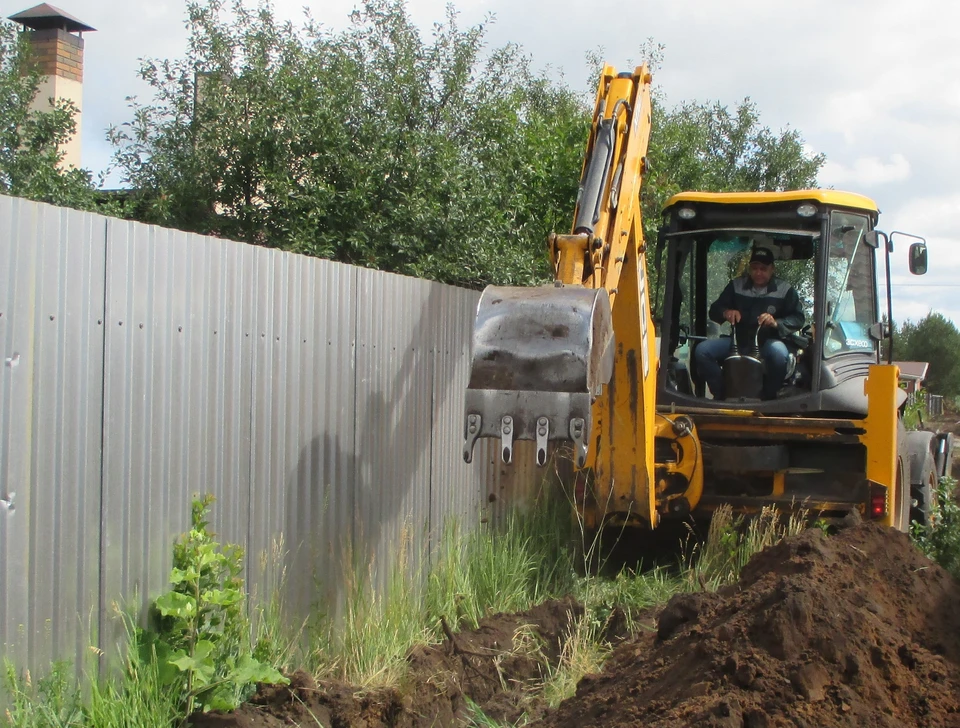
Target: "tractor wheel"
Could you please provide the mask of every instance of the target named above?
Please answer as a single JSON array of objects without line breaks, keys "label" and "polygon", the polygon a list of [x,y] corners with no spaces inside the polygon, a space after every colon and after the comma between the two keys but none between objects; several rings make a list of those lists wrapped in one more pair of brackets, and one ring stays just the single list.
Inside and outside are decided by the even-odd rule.
[{"label": "tractor wheel", "polygon": [[919,482],[911,483],[911,497],[912,503],[910,511],[910,519],[924,526],[932,525],[931,521],[933,500],[936,496],[936,491],[938,480],[936,462],[933,453],[928,451],[924,454],[920,469]]}]

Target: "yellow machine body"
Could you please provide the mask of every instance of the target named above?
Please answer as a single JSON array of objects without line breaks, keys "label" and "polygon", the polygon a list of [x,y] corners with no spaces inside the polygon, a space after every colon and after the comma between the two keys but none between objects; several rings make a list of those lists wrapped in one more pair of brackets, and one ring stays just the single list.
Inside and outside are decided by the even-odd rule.
[{"label": "yellow machine body", "polygon": [[[814,359],[821,369],[806,392],[774,402],[718,402],[695,390],[685,393],[672,386],[669,369],[678,363],[659,336],[671,330],[664,316],[655,322],[639,199],[651,126],[649,70],[644,66],[622,75],[607,65],[601,74],[572,232],[549,237],[555,283],[539,288],[487,288],[479,304],[465,414],[465,459],[469,461],[477,438],[498,438],[504,462],[510,462],[515,439],[536,440],[539,465],[559,441],[573,443],[574,467],[589,472],[590,492],[577,503],[587,528],[610,522],[656,527],[660,520],[711,511],[725,503],[745,514],[769,505],[837,517],[854,510],[887,525],[906,529],[911,515],[909,460],[899,416],[902,399],[896,365],[879,363],[879,346]],[[679,260],[709,236],[739,241],[750,235],[782,241],[791,237],[827,257],[827,245],[849,244],[853,236],[843,225],[832,239],[831,225],[840,213],[863,219],[849,261],[877,250],[876,203],[858,194],[829,190],[795,190],[783,192],[683,193],[670,198],[664,209],[664,237],[656,245]],[[827,332],[843,330],[853,342],[857,329],[826,311],[819,288],[814,311]],[[857,374],[831,389],[835,369],[849,359]],[[794,215],[801,205],[813,206],[815,218]],[[667,295],[677,295],[678,284],[667,283]],[[848,289],[856,291],[857,280],[848,273]],[[679,282],[682,270],[667,268]],[[700,277],[709,275],[701,261]]]}]

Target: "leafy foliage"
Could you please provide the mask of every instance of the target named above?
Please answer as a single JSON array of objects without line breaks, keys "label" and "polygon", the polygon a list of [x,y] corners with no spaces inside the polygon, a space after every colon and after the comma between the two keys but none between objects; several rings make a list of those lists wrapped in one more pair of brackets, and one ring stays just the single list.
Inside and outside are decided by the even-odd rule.
[{"label": "leafy foliage", "polygon": [[89,172],[75,167],[62,168],[64,154],[58,147],[75,135],[77,107],[71,102],[61,98],[56,100],[49,111],[30,110],[38,93],[41,77],[39,69],[31,58],[31,53],[24,34],[17,31],[13,23],[0,21],[0,193],[64,206],[90,210],[97,207],[96,192]]},{"label": "leafy foliage", "polygon": [[922,429],[923,423],[923,419],[926,414],[926,409],[924,399],[918,398],[910,404],[909,400],[903,407],[903,421],[904,427],[908,430],[918,430]]},{"label": "leafy foliage", "polygon": [[960,395],[960,333],[955,324],[940,313],[931,312],[918,322],[908,321],[895,328],[895,357],[902,361],[920,361],[930,363],[925,386],[931,391],[951,398]]},{"label": "leafy foliage", "polygon": [[400,0],[368,0],[353,14],[350,29],[333,34],[308,18],[302,28],[277,22],[268,3],[253,11],[236,1],[229,15],[220,0],[189,3],[189,49],[185,59],[145,63],[140,73],[155,90],[154,103],[134,106],[134,120],[110,132],[117,149],[114,162],[142,196],[142,215],[150,221],[362,265],[474,286],[487,282],[528,283],[546,274],[545,237],[572,208],[576,192],[576,172],[587,120],[574,93],[534,74],[517,47],[503,47],[480,59],[486,25],[460,30],[452,8],[429,42],[422,39]]},{"label": "leafy foliage", "polygon": [[[461,30],[453,7],[426,41],[409,18],[403,0],[366,0],[353,15],[350,29],[333,33],[307,17],[302,27],[277,22],[269,2],[251,9],[241,0],[228,8],[223,0],[188,3],[189,48],[184,59],[144,62],[140,74],[154,90],[152,103],[133,102],[133,120],[111,130],[116,166],[139,196],[139,216],[146,221],[467,286],[538,283],[549,276],[545,242],[549,232],[567,230],[574,208],[591,107],[584,96],[532,69],[530,61],[515,44],[485,51],[486,22]],[[747,99],[732,111],[719,104],[686,103],[672,109],[657,101],[644,208],[649,226],[656,227],[662,202],[679,189],[778,189],[812,184],[824,157],[806,155],[797,131],[774,132],[760,124],[756,106]]]},{"label": "leafy foliage", "polygon": [[960,578],[960,505],[956,500],[957,481],[950,477],[944,477],[940,480],[932,506],[930,525],[925,526],[915,522],[911,525],[911,533],[916,543],[927,556],[951,572],[955,577]]},{"label": "leafy foliage", "polygon": [[188,716],[198,707],[204,710],[232,710],[251,694],[256,682],[287,683],[286,679],[275,669],[256,660],[250,652],[249,626],[244,613],[244,589],[241,577],[243,553],[239,547],[231,545],[221,547],[210,532],[207,517],[213,496],[194,499],[192,506],[192,529],[176,543],[170,579],[172,589],[154,600],[154,608],[158,616],[156,629],[140,631],[139,650],[142,661],[157,660],[161,682],[184,695],[185,711]]}]

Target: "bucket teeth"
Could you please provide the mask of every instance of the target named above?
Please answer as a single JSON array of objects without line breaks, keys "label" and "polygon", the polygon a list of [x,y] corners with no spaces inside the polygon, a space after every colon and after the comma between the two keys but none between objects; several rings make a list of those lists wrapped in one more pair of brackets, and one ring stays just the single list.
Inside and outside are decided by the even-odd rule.
[{"label": "bucket teeth", "polygon": [[587,420],[579,416],[552,416],[544,415],[529,417],[486,410],[482,415],[475,412],[467,415],[466,420],[463,456],[466,463],[473,462],[473,453],[477,440],[483,437],[499,439],[499,456],[503,463],[512,464],[514,457],[514,447],[517,440],[535,440],[536,448],[534,457],[537,467],[544,467],[548,462],[550,440],[573,441],[575,461],[578,467],[583,467],[586,458],[589,429]]},{"label": "bucket teeth", "polygon": [[512,456],[514,433],[514,428],[513,419],[510,415],[506,415],[501,418],[501,453],[502,459],[505,464],[510,464],[512,461]]},{"label": "bucket teeth", "polygon": [[586,427],[584,419],[580,418],[571,418],[569,426],[570,439],[574,442],[574,451],[576,458],[576,463],[577,467],[583,467],[586,459],[587,450],[586,437]]},{"label": "bucket teeth", "polygon": [[537,465],[541,467],[546,464],[547,454],[547,445],[549,437],[549,421],[547,417],[540,417],[537,422],[536,445],[537,445],[536,458]]},{"label": "bucket teeth", "polygon": [[466,434],[463,455],[465,462],[472,463],[474,448],[476,441],[480,436],[482,420],[480,414],[470,414],[467,416],[466,429]]}]

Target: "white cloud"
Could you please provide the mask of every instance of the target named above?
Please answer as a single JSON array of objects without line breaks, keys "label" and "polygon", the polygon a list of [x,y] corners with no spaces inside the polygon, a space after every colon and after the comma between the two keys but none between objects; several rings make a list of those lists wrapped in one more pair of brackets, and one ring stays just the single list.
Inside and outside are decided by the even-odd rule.
[{"label": "white cloud", "polygon": [[[897,212],[898,217],[914,220],[921,224],[926,236],[947,237],[960,235],[960,227],[957,223],[958,215],[960,208],[960,190],[942,195],[908,199]],[[960,261],[960,240],[950,240],[950,247],[957,255]]]},{"label": "white cloud", "polygon": [[861,157],[855,160],[853,164],[848,167],[839,162],[828,159],[820,173],[820,183],[829,186],[850,186],[858,188],[907,180],[911,171],[910,163],[904,155],[899,153],[894,153],[889,157],[889,161],[885,162],[874,156]]},{"label": "white cloud", "polygon": [[[804,3],[761,0],[649,0],[627,4],[616,0],[453,0],[462,27],[476,23],[492,12],[497,21],[487,29],[487,48],[518,42],[532,58],[534,66],[565,77],[576,90],[592,92],[586,79],[585,51],[604,48],[603,57],[622,69],[642,60],[640,50],[648,36],[667,47],[663,66],[654,79],[669,101],[696,99],[732,104],[749,95],[756,103],[763,123],[775,129],[791,126],[803,135],[806,150],[828,156],[820,182],[869,195],[881,205],[883,229],[909,230],[928,238],[932,266],[926,282],[949,283],[942,274],[960,281],[960,254],[955,211],[960,208],[960,62],[956,32],[960,6],[949,0],[916,0],[907,7],[901,0],[808,0]],[[99,29],[86,36],[83,148],[85,166],[97,171],[107,164],[111,151],[103,136],[105,127],[130,118],[124,97],[131,94],[150,95],[135,77],[139,57],[174,58],[183,52],[185,37],[183,0],[58,0],[57,6]],[[922,315],[932,303],[949,308],[960,322],[960,310],[951,309],[960,289],[909,286],[895,289],[895,299]],[[311,5],[314,18],[330,28],[343,28],[360,0],[327,0]],[[407,9],[427,35],[432,24],[445,18],[446,0],[408,0]],[[297,22],[302,16],[303,0],[274,0],[277,16]],[[37,0],[0,0],[5,16],[31,6]],[[897,246],[894,271],[906,270],[905,246]]]}]

